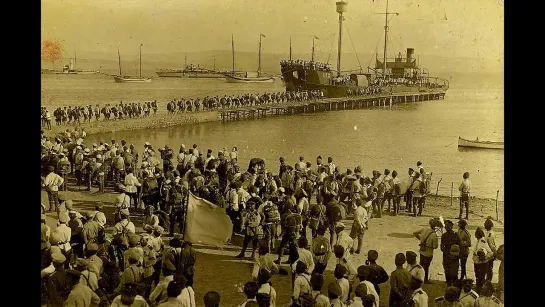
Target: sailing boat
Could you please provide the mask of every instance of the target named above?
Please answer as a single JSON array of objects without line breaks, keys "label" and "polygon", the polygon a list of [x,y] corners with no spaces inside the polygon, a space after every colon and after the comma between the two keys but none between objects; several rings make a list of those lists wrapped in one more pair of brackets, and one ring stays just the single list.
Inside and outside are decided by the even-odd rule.
[{"label": "sailing boat", "polygon": [[233,69],[231,73],[226,73],[225,76],[227,82],[232,83],[270,83],[274,81],[273,77],[261,76],[261,38],[266,36],[260,33],[259,45],[258,68],[257,72],[249,72],[239,73],[235,72],[235,65],[234,61],[235,57],[234,44],[234,40],[232,36],[232,43],[233,65]]},{"label": "sailing boat", "polygon": [[149,77],[142,77],[142,60],[141,62],[142,57],[142,53],[141,48],[144,45],[140,44],[140,72],[138,77],[124,76],[123,77],[121,66],[121,61],[119,49],[118,47],[119,76],[114,75],[113,77],[116,83],[142,83],[146,82],[147,83],[151,82],[151,78]]}]

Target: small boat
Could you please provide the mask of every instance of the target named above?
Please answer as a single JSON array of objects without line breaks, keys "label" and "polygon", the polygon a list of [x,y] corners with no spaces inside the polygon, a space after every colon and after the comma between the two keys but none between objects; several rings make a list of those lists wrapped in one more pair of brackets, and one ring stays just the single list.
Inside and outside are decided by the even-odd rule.
[{"label": "small boat", "polygon": [[261,38],[266,36],[260,33],[259,45],[259,49],[258,68],[257,72],[245,72],[241,73],[235,71],[235,60],[234,39],[232,35],[232,55],[233,61],[232,66],[233,64],[232,72],[224,74],[225,78],[228,83],[270,83],[275,82],[273,78],[269,76],[265,76],[261,75]]},{"label": "small boat", "polygon": [[153,80],[149,77],[142,77],[141,57],[142,53],[141,51],[142,43],[140,46],[140,71],[139,76],[134,77],[130,76],[125,76],[122,74],[121,63],[119,48],[118,49],[119,72],[119,75],[113,75],[114,81],[118,83],[149,83]]},{"label": "small boat", "polygon": [[152,79],[148,77],[148,78],[137,77],[123,76],[113,76],[115,82],[120,83],[147,83],[151,82]]},{"label": "small boat", "polygon": [[231,73],[227,73],[225,74],[226,80],[228,83],[271,83],[275,80],[274,79],[270,77],[260,76],[256,76],[258,75],[252,76],[251,72],[246,72],[243,76]]},{"label": "small boat", "polygon": [[487,149],[504,149],[504,142],[479,141],[478,138],[475,140],[469,140],[459,137],[458,143],[458,147],[478,148]]}]

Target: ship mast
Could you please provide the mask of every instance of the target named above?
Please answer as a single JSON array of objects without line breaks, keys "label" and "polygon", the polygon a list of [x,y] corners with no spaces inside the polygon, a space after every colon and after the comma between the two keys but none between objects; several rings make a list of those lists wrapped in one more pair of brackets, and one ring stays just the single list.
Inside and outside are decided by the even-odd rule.
[{"label": "ship mast", "polygon": [[314,62],[315,46],[315,36],[313,36],[313,40],[312,51],[311,61]]},{"label": "ship mast", "polygon": [[141,47],[144,45],[142,44],[140,44],[140,51],[139,62],[140,74],[139,76],[141,79],[142,75],[142,52],[141,48],[142,49]]},{"label": "ship mast", "polygon": [[292,46],[291,35],[290,38],[290,57],[289,58],[291,62],[292,59]]},{"label": "ship mast", "polygon": [[259,45],[259,52],[258,57],[259,55],[258,64],[258,76],[260,76],[261,68],[261,49],[262,43],[261,38],[266,36],[261,33],[260,32]]},{"label": "ship mast", "polygon": [[235,57],[234,42],[234,38],[232,34],[232,72],[234,75],[235,71]]},{"label": "ship mast", "polygon": [[336,2],[336,11],[339,15],[339,30],[338,51],[337,72],[338,77],[339,76],[341,75],[341,52],[342,32],[342,24],[343,18],[342,13],[347,11],[347,2],[345,1],[339,1],[341,2]]},{"label": "ship mast", "polygon": [[188,54],[184,53],[184,69],[187,68],[187,55]]},{"label": "ship mast", "polygon": [[77,62],[76,52],[75,50],[74,57],[74,65],[73,70],[76,70]]},{"label": "ship mast", "polygon": [[121,62],[119,48],[118,46],[118,60],[119,72],[119,76],[122,76]]},{"label": "ship mast", "polygon": [[385,15],[385,32],[384,49],[384,53],[383,72],[383,77],[386,78],[387,60],[387,48],[388,28],[388,15],[399,15],[399,13],[389,13],[388,11],[388,7],[389,1],[387,0],[386,10]]},{"label": "ship mast", "polygon": [[216,62],[216,58],[214,53],[213,59],[214,63],[213,61],[213,69],[215,72],[216,69],[216,65],[215,67]]}]

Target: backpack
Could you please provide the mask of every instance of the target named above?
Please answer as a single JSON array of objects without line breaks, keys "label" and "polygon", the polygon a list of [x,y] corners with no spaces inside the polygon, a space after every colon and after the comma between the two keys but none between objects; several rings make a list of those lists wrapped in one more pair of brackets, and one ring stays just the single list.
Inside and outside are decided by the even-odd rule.
[{"label": "backpack", "polygon": [[346,218],[346,211],[344,207],[337,203],[333,204],[329,206],[327,211],[329,211],[327,215],[330,222],[338,222]]},{"label": "backpack", "polygon": [[157,215],[159,222],[159,226],[163,227],[165,229],[170,229],[170,220],[169,216],[166,212],[159,210],[158,210],[154,213]]},{"label": "backpack", "polygon": [[394,193],[392,194],[396,195],[400,195],[404,193],[401,193],[401,188],[399,184],[394,184],[394,190],[393,188]]},{"label": "backpack", "polygon": [[88,174],[92,174],[94,170],[96,165],[92,162],[88,162],[85,167],[86,173]]},{"label": "backpack", "polygon": [[119,170],[123,169],[124,165],[123,160],[121,157],[118,157],[114,158],[113,162],[113,166],[115,169]]},{"label": "backpack", "polygon": [[60,173],[61,173],[65,174],[69,172],[70,166],[69,162],[65,161],[61,161],[59,167],[60,165],[59,169]]},{"label": "backpack", "polygon": [[270,201],[269,201],[264,205],[263,210],[263,212],[265,216],[265,222],[269,223],[273,223],[281,221],[280,220],[280,213],[279,213],[277,205]]},{"label": "backpack", "polygon": [[148,188],[148,192],[151,191],[156,190],[158,186],[158,183],[156,178],[152,177],[148,177],[146,180],[146,183]]},{"label": "backpack", "polygon": [[125,164],[129,166],[133,164],[134,160],[134,157],[130,154],[126,154],[125,157]]},{"label": "backpack", "polygon": [[427,182],[425,181],[421,181],[419,185],[419,190],[420,194],[425,195],[427,194]]},{"label": "backpack", "polygon": [[128,244],[128,235],[129,231],[127,227],[130,222],[126,222],[128,223],[124,226],[122,226],[122,228],[121,232],[119,232],[114,236],[114,240],[121,243],[121,244],[126,246],[126,247],[130,246]]},{"label": "backpack", "polygon": [[287,232],[294,233],[300,230],[300,228],[302,224],[302,218],[300,214],[295,213],[291,213],[286,216],[285,221],[285,227]]},{"label": "backpack", "polygon": [[322,293],[319,293],[313,297],[311,293],[301,293],[299,297],[299,303],[301,307],[312,307],[316,306],[316,301],[317,297]]},{"label": "backpack", "polygon": [[309,228],[316,231],[320,226],[325,224],[326,222],[325,218],[325,214],[324,210],[321,205],[315,205],[311,208],[310,213],[309,224]]},{"label": "backpack", "polygon": [[96,240],[98,241],[96,242],[104,242],[106,241],[106,237],[104,227],[99,227]]},{"label": "backpack", "polygon": [[316,255],[322,255],[329,252],[330,250],[330,244],[329,240],[322,236],[317,236],[317,237],[313,239],[312,252]]},{"label": "backpack", "polygon": [[175,187],[175,188],[170,191],[172,191],[171,200],[173,206],[181,206],[183,199],[183,195],[179,187]]},{"label": "backpack", "polygon": [[[270,307],[270,303],[271,295],[266,293],[257,293],[256,296],[256,300],[259,306],[260,307]],[[271,288],[271,293],[272,291],[272,286]]]},{"label": "backpack", "polygon": [[83,163],[83,159],[84,159],[83,153],[80,152],[75,155],[75,163],[73,164],[77,165],[81,165]]}]

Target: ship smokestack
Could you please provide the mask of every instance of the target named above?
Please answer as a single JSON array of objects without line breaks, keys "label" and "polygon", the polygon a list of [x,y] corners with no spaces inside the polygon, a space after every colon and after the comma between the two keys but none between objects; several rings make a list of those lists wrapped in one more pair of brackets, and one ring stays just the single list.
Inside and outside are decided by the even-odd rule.
[{"label": "ship smokestack", "polygon": [[414,54],[414,48],[407,48],[407,63],[408,63],[412,62]]}]

